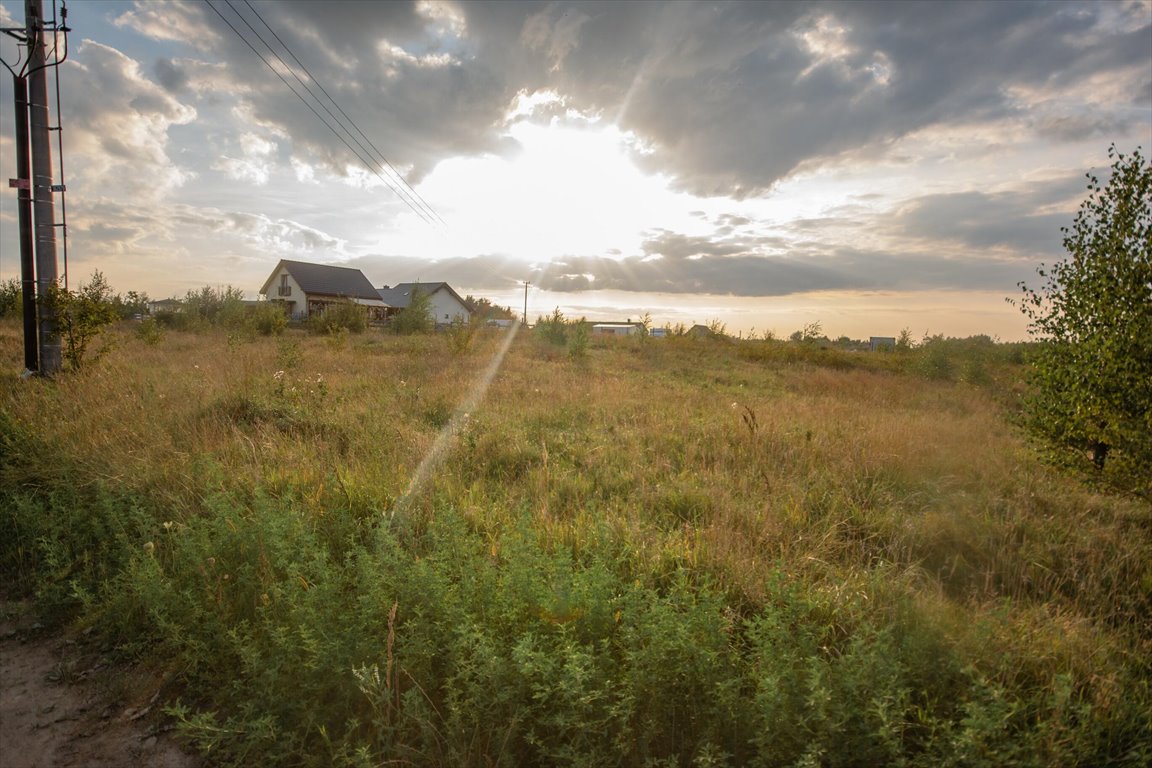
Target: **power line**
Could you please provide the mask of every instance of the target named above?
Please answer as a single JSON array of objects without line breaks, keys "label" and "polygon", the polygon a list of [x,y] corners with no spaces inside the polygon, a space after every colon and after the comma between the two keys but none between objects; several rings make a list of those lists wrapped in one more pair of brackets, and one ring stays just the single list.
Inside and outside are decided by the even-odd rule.
[{"label": "power line", "polygon": [[[309,103],[273,65],[243,34],[210,0],[204,1],[249,48],[302,102],[321,122],[331,132],[356,156],[367,169],[383,182],[392,191],[415,213],[429,224],[435,226],[434,219],[422,210],[401,193],[399,189],[376,169],[374,163],[367,159],[354,147]],[[269,46],[269,52],[282,62],[287,69],[291,70]],[[238,18],[244,19],[237,13]]]},{"label": "power line", "polygon": [[[256,9],[249,0],[243,0],[247,6],[256,17],[262,23],[308,77],[328,99],[339,112],[375,152],[380,161],[390,169],[395,176],[411,193],[422,205],[425,209],[433,215],[445,226],[448,226],[439,215],[427,202],[406,180],[350,116],[345,112],[331,95],[285,42],[280,37]],[[321,104],[319,99],[309,90],[310,94]],[[230,6],[232,0],[227,0]]]},{"label": "power line", "polygon": [[[399,196],[406,196],[446,226],[446,224],[424,199],[412,188],[352,119],[341,107],[253,6],[245,0],[247,6],[311,80],[368,144],[375,153],[392,172],[397,180],[406,187],[410,194],[405,195],[403,190],[395,190]],[[231,0],[224,0],[233,11],[291,74],[316,102],[360,148],[371,156],[369,149],[358,139],[347,128],[300,77],[247,20],[236,10]]]}]

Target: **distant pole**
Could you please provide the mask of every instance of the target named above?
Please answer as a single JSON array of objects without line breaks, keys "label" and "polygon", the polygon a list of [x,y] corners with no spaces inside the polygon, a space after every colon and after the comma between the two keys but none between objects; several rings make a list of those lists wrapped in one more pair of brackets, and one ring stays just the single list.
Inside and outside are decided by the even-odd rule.
[{"label": "distant pole", "polygon": [[528,326],[528,289],[530,285],[530,282],[526,281],[524,283],[524,304],[523,321],[523,325]]},{"label": "distant pole", "polygon": [[34,246],[33,241],[30,171],[27,80],[13,72],[15,115],[15,134],[17,154],[18,220],[21,272],[21,288],[24,344],[24,364],[26,370],[34,372],[38,370],[37,315],[36,304]]},{"label": "distant pole", "polygon": [[37,306],[40,374],[51,376],[60,371],[61,365],[61,346],[55,314],[47,299],[58,278],[54,213],[52,160],[49,127],[49,112],[42,0],[25,0],[28,55],[28,100],[32,169],[31,180],[35,228]]}]

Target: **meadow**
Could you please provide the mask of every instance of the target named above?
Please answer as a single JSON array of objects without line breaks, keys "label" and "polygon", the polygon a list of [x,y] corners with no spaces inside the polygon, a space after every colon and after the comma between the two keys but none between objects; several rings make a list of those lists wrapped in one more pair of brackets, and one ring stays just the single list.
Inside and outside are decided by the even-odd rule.
[{"label": "meadow", "polygon": [[[514,339],[482,400],[476,388],[508,333],[387,335],[383,333],[263,336],[212,330],[144,336],[129,322],[110,334],[116,346],[96,364],[53,380],[21,379],[19,325],[5,321],[0,334],[0,559],[8,592],[32,597],[47,620],[91,629],[125,658],[155,670],[179,733],[216,765],[353,766],[1120,766],[1152,763],[1152,504],[1048,464],[1014,424],[1022,370],[1019,349],[940,342],[902,353],[849,352],[789,342],[681,338],[593,340],[575,354],[525,330]],[[439,438],[439,459],[413,479]]]}]

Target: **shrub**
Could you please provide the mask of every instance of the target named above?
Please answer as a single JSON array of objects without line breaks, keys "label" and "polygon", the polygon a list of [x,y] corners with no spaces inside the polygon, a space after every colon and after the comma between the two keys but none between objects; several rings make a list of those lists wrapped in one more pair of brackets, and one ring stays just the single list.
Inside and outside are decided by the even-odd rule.
[{"label": "shrub", "polygon": [[365,309],[349,300],[328,304],[321,313],[312,313],[308,318],[307,325],[312,332],[322,334],[334,334],[343,328],[346,332],[361,333],[367,329],[367,315]]},{"label": "shrub", "polygon": [[590,341],[590,333],[589,326],[585,318],[581,318],[581,320],[572,324],[571,330],[568,336],[567,345],[569,357],[574,360],[582,360],[587,357],[587,353]]},{"label": "shrub", "polygon": [[216,288],[205,286],[195,291],[189,290],[183,302],[183,312],[175,314],[184,314],[189,325],[195,325],[197,320],[205,324],[234,328],[243,325],[245,318],[245,308],[243,302],[243,290],[230,286]]},{"label": "shrub", "polygon": [[119,318],[112,300],[111,289],[101,272],[96,271],[88,282],[75,291],[70,291],[58,286],[52,286],[47,300],[53,309],[63,346],[62,355],[72,370],[79,370],[87,363],[99,358],[109,349],[108,345],[90,354],[90,345],[106,328]]},{"label": "shrub", "polygon": [[149,345],[155,345],[160,343],[164,337],[164,328],[154,317],[145,317],[136,328],[136,335],[140,340]]},{"label": "shrub", "polygon": [[283,306],[275,302],[261,302],[249,313],[249,321],[259,334],[267,336],[280,336],[288,326],[288,318]]},{"label": "shrub", "polygon": [[567,320],[557,306],[549,317],[539,317],[534,329],[537,336],[549,343],[558,346],[565,346],[567,339]]},{"label": "shrub", "polygon": [[21,316],[22,308],[22,289],[21,282],[15,278],[0,281],[0,318]]},{"label": "shrub", "polygon": [[432,316],[431,297],[417,285],[411,292],[409,305],[401,310],[389,320],[389,326],[394,333],[406,335],[431,332],[435,327],[435,322]]},{"label": "shrub", "polygon": [[471,349],[479,325],[467,322],[458,314],[447,328],[447,337],[450,350],[455,354],[459,355],[467,352]]}]

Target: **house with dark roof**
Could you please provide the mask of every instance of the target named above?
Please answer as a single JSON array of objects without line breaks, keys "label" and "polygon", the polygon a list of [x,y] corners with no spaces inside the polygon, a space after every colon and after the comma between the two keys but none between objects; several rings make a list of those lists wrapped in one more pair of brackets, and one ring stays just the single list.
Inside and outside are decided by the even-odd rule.
[{"label": "house with dark roof", "polygon": [[429,311],[436,325],[440,326],[450,324],[458,317],[465,323],[470,323],[471,315],[463,300],[447,282],[433,282],[431,283],[401,283],[391,287],[385,285],[377,291],[377,295],[388,307],[386,313],[390,316],[409,306],[414,292],[419,291],[429,297]]},{"label": "house with dark roof", "polygon": [[322,313],[327,306],[339,302],[350,301],[365,308],[370,321],[383,321],[388,306],[364,274],[357,269],[281,259],[259,292],[269,301],[281,303],[292,318],[302,320],[313,314]]}]

